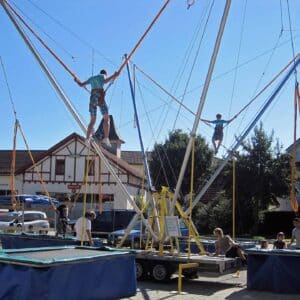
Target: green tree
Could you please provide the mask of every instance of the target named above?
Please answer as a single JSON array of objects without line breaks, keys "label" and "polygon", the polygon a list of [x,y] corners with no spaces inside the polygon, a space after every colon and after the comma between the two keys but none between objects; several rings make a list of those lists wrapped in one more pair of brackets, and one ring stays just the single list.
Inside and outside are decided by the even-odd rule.
[{"label": "green tree", "polygon": [[[177,180],[184,157],[189,138],[188,134],[183,132],[180,130],[176,130],[169,133],[169,135],[165,142],[160,144],[155,144],[152,153],[152,158],[149,165],[154,184],[157,190],[160,190],[161,186],[168,186],[172,189],[176,188]],[[195,188],[198,186],[203,185],[204,180],[207,179],[210,174],[211,163],[213,154],[204,138],[198,135],[195,140],[195,155],[194,178],[194,184]],[[181,195],[185,195],[189,193],[190,189],[191,163],[191,158],[190,158],[182,184],[181,191]]]},{"label": "green tree", "polygon": [[[289,191],[289,156],[281,152],[282,148],[277,141],[277,145],[273,149],[273,131],[270,136],[264,131],[262,123],[254,129],[254,135],[247,141],[242,144],[242,151],[237,154],[236,173],[236,182],[237,210],[237,228],[239,233],[249,233],[253,234],[257,233],[259,223],[263,221],[264,213],[270,205],[278,205],[277,197],[288,195]],[[228,197],[232,194],[232,167],[228,166],[227,170],[228,179],[226,189]]]}]

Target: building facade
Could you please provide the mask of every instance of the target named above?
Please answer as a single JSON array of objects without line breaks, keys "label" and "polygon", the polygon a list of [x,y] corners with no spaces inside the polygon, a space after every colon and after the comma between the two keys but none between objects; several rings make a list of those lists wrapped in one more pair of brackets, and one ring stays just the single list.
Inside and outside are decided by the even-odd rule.
[{"label": "building facade", "polygon": [[[32,162],[27,151],[16,151],[15,191],[19,194],[44,194],[48,193],[59,200],[63,200],[68,197],[72,199],[76,198],[76,202],[80,205],[85,199],[89,206],[96,208],[98,204],[103,205],[103,208],[124,209],[132,209],[131,205],[119,187],[114,177],[112,176],[94,150],[86,145],[83,137],[75,133],[73,133],[49,149],[44,151],[31,151],[34,158],[35,166]],[[120,157],[121,151],[118,155],[114,155],[103,149],[103,153],[133,199],[140,191],[142,184],[142,179],[143,175],[139,167],[134,167]],[[10,172],[10,167],[12,151],[1,150],[0,153],[0,191],[1,195],[10,194],[11,177]],[[136,166],[141,163],[134,159]],[[131,155],[126,151],[127,159]],[[136,156],[134,151],[132,156]]]}]

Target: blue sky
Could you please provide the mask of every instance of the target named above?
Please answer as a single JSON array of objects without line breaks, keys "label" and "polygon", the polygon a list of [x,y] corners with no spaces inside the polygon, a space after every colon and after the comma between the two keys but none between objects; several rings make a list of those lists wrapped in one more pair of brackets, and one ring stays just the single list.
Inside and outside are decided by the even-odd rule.
[{"label": "blue sky", "polygon": [[[294,0],[233,0],[213,76],[202,115],[206,119],[214,119],[217,112],[222,114],[225,120],[230,118],[249,102],[252,96],[282,69],[293,56],[287,3],[289,3],[292,31],[295,53],[299,53],[300,20],[296,13],[300,11],[300,1]],[[63,0],[30,0],[16,1],[9,2],[15,5],[33,28],[83,81],[104,67],[111,74],[121,65],[123,55],[130,52],[165,1],[133,0],[129,1],[119,0]],[[157,22],[131,60],[179,99],[186,92],[183,103],[196,112],[225,1],[215,0],[209,15],[212,0],[199,0],[187,11],[185,0],[173,0]],[[74,131],[82,134],[77,124],[55,92],[44,74],[2,8],[0,8],[0,54],[5,67],[18,117],[31,149],[47,149]],[[155,141],[162,142],[173,127],[188,131],[192,128],[194,116],[182,108],[174,125],[179,106],[137,71],[136,98],[145,147],[150,150]],[[133,121],[133,109],[125,68],[107,94],[109,108],[121,136],[126,142],[122,149],[139,150],[138,134]],[[273,133],[286,148],[293,141],[293,95],[294,77],[292,77],[262,119],[266,132]],[[32,38],[34,44],[86,123],[89,123],[88,94],[76,85],[68,73]],[[12,149],[14,118],[2,69],[0,73],[0,149]],[[271,87],[228,127],[225,133],[224,143],[228,148],[232,143],[235,135],[239,134],[249,123],[274,88]],[[197,131],[210,142],[212,129],[201,122]],[[18,149],[25,148],[22,139],[18,136]],[[193,61],[198,50],[198,57],[191,72]],[[186,55],[191,44],[193,49]],[[187,85],[189,74],[191,78]]]}]

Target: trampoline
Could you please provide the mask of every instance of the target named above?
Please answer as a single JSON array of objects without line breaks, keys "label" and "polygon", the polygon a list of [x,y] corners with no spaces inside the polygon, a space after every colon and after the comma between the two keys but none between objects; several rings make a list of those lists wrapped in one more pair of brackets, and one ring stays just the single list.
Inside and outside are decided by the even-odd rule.
[{"label": "trampoline", "polygon": [[0,255],[0,279],[2,283],[0,291],[0,299],[36,299],[41,298],[45,300],[60,299],[70,300],[83,299],[88,300],[97,299],[118,299],[124,297],[129,297],[136,294],[136,283],[135,262],[134,255],[125,251],[119,251],[112,249],[104,250],[88,247],[73,247],[60,247],[7,250],[3,251]]},{"label": "trampoline", "polygon": [[245,251],[248,255],[247,278],[247,288],[254,290],[269,291],[277,293],[298,294],[300,293],[299,277],[300,263],[300,250],[294,250],[284,249],[280,250],[256,249],[249,249]]}]

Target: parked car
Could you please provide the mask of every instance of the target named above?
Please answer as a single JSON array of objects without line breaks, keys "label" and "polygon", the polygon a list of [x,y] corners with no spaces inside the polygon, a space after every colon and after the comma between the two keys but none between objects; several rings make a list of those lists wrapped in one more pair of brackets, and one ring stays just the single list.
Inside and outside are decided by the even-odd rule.
[{"label": "parked car", "polygon": [[[140,221],[137,221],[137,222],[123,243],[124,248],[125,247],[130,247],[135,249],[144,248],[147,238],[146,228],[144,224]],[[124,229],[115,231],[110,233],[108,237],[108,243],[115,246],[119,243],[125,234],[126,230],[126,228]],[[179,229],[182,237],[184,237],[188,236],[188,229],[184,222],[182,220],[179,224]]]},{"label": "parked car", "polygon": [[47,233],[50,226],[47,217],[46,213],[39,211],[21,211],[17,212],[0,212],[0,229],[3,230],[11,230],[9,229],[26,231],[32,231],[42,233]]},{"label": "parked car", "polygon": [[[49,206],[51,206],[51,203],[48,197],[43,195],[16,195],[15,198],[20,207],[23,207],[27,209],[37,209]],[[11,195],[8,195],[4,196],[0,196],[0,207],[6,208],[10,208],[12,203],[11,202]],[[55,198],[51,198],[52,203],[56,206],[58,206],[59,202]]]},{"label": "parked car", "polygon": [[97,211],[95,220],[92,221],[92,235],[95,237],[106,237],[112,232],[118,230],[127,228],[128,225],[132,218],[136,213],[134,210],[106,210],[102,212],[98,212]]}]

